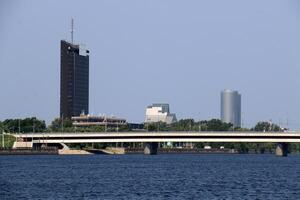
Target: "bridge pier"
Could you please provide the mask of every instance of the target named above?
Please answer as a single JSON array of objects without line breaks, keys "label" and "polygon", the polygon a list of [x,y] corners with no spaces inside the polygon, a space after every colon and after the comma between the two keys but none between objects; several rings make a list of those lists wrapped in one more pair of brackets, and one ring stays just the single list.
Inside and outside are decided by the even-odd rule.
[{"label": "bridge pier", "polygon": [[145,142],[144,154],[147,155],[155,155],[157,154],[158,146],[158,142],[147,142],[146,144]]},{"label": "bridge pier", "polygon": [[286,157],[288,154],[288,143],[278,143],[276,149],[275,154],[276,152],[276,156]]}]

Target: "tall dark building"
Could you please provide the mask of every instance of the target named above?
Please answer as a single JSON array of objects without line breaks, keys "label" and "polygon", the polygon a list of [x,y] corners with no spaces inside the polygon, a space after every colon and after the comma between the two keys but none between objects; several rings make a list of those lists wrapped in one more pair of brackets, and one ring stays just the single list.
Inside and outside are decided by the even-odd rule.
[{"label": "tall dark building", "polygon": [[61,74],[60,97],[60,116],[64,118],[70,118],[73,116],[79,116],[83,112],[88,115],[89,111],[89,51],[83,48],[79,45],[77,45],[61,40]]}]

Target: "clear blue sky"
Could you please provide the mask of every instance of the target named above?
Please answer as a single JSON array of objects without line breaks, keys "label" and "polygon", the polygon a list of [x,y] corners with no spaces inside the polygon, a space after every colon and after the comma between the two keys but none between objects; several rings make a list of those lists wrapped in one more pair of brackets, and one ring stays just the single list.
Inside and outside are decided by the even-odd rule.
[{"label": "clear blue sky", "polygon": [[75,42],[86,44],[90,52],[90,113],[113,115],[126,118],[131,122],[140,122],[144,120],[145,109],[147,105],[156,102],[166,102],[170,104],[171,111],[176,113],[178,118],[188,118],[201,119],[220,118],[220,91],[225,88],[238,90],[242,95],[242,117],[244,126],[251,127],[256,121],[272,119],[274,122],[286,125],[288,119],[290,129],[300,129],[300,2],[296,0],[253,0],[249,1],[231,0],[188,0],[140,1],[142,0],[70,1],[51,0],[46,1],[34,0],[23,1],[1,0],[0,5],[0,119],[36,116],[49,122],[59,115],[60,51],[60,39],[70,39],[70,18],[75,17]]}]

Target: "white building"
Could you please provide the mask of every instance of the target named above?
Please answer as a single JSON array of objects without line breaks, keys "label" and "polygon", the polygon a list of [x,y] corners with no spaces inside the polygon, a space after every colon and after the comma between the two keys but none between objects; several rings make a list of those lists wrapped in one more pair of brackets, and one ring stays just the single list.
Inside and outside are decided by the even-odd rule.
[{"label": "white building", "polygon": [[157,103],[158,104],[153,104],[147,107],[146,112],[146,114],[145,123],[162,122],[169,124],[170,124],[177,121],[176,116],[175,114],[169,112],[169,104],[165,104]]}]

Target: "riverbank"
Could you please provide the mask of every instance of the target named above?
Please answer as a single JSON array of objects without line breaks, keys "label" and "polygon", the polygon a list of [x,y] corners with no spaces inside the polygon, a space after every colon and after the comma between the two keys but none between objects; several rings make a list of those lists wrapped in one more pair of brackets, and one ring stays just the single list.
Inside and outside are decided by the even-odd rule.
[{"label": "riverbank", "polygon": [[[208,153],[215,154],[234,154],[239,153],[239,152],[233,149],[206,149],[188,148],[158,148],[158,154],[181,154],[179,153],[188,154],[210,154]],[[126,154],[143,154],[144,152],[144,148],[126,148],[125,151]]]},{"label": "riverbank", "polygon": [[0,148],[0,155],[58,155],[58,148],[53,147],[49,147],[47,148],[22,148],[18,149],[6,148]]},{"label": "riverbank", "polygon": [[[117,148],[109,147],[105,149],[59,149],[55,147],[48,147],[44,148],[20,148],[16,149],[8,148],[0,148],[0,155],[82,155],[103,154],[107,154],[111,155],[116,154],[122,155],[123,154],[144,154],[144,148],[123,148],[121,147]],[[252,150],[247,152],[242,152],[232,149],[213,149],[179,148],[158,148],[158,154],[273,154],[273,151],[265,151],[261,152]]]}]

